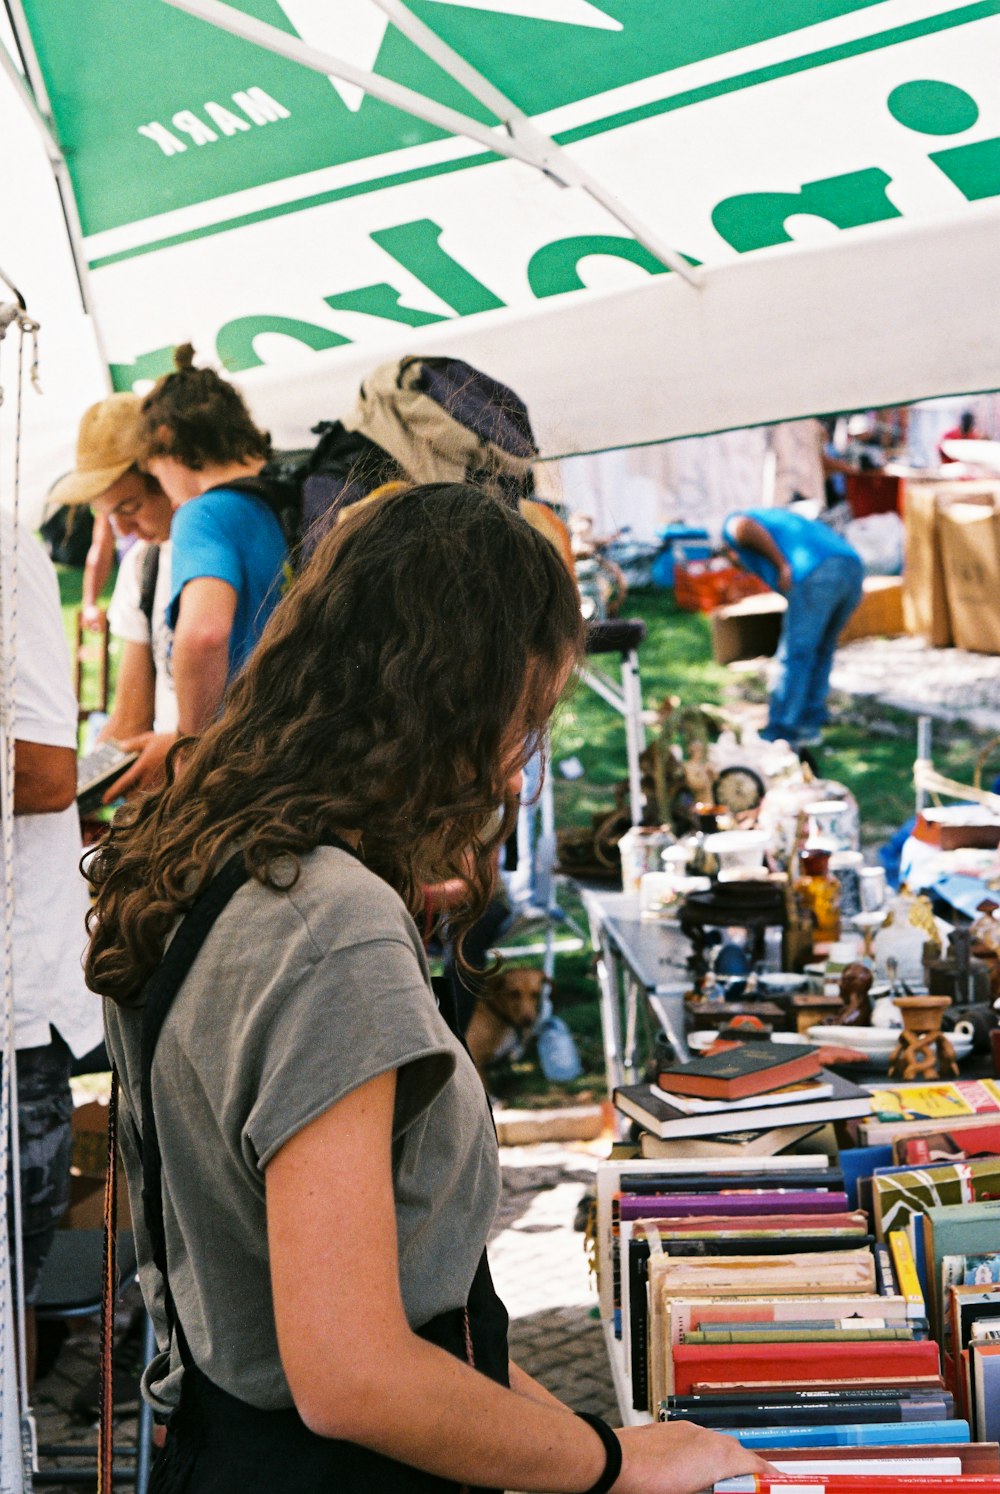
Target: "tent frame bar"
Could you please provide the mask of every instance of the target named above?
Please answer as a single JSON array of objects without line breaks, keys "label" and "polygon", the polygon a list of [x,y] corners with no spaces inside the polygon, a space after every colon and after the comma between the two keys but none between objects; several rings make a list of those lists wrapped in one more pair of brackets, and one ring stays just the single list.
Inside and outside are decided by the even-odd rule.
[{"label": "tent frame bar", "polygon": [[614,217],[652,254],[692,286],[700,284],[698,275],[678,251],[666,244],[595,177],[544,132],[509,98],[415,15],[402,0],[372,0],[403,34],[502,121],[513,140],[526,143],[540,160],[546,162],[549,174],[569,185],[579,187]]},{"label": "tent frame bar", "polygon": [[111,389],[110,366],[90,287],[89,270],[75,195],[68,166],[56,135],[47,93],[21,0],[4,0],[9,20],[26,69],[26,78],[22,75],[5,48],[0,43],[0,67],[11,80],[41,136],[52,172],[64,222],[83,310],[90,320],[97,350],[109,393]]},{"label": "tent frame bar", "polygon": [[471,139],[491,151],[536,169],[561,186],[576,186],[597,202],[662,263],[694,287],[700,279],[681,254],[664,243],[603,185],[530,121],[505,95],[455,52],[397,0],[374,1],[409,39],[502,120],[505,134],[405,86],[337,58],[299,38],[248,15],[219,0],[163,0],[174,8],[321,74],[348,82],[378,99],[451,134]]}]

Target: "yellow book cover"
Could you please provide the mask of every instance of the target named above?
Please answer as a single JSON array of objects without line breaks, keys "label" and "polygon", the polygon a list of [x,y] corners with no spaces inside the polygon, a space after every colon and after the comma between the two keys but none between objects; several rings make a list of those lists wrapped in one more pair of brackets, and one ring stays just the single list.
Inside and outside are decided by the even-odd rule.
[{"label": "yellow book cover", "polygon": [[872,1091],[872,1110],[883,1119],[897,1117],[902,1120],[923,1119],[945,1119],[1000,1111],[1000,1087],[993,1079],[923,1085],[901,1085],[890,1088],[879,1088]]},{"label": "yellow book cover", "polygon": [[908,1305],[919,1309],[919,1316],[925,1316],[926,1308],[917,1273],[909,1237],[905,1229],[889,1230],[888,1239],[900,1292],[906,1298]]}]

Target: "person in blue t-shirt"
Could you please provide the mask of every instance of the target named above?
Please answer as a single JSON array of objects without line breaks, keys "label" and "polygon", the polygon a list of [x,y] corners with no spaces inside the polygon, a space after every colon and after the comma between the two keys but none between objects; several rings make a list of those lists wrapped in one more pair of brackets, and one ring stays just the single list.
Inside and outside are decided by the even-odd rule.
[{"label": "person in blue t-shirt", "polygon": [[738,563],[788,599],[778,652],[778,672],[771,691],[769,718],[762,735],[769,740],[785,740],[798,749],[816,745],[827,719],[826,700],[833,659],[839,634],[862,598],[863,564],[857,552],[827,525],[782,508],[748,510],[730,514],[723,525],[723,540]]},{"label": "person in blue t-shirt", "polygon": [[166,616],[174,631],[172,658],[180,735],[199,733],[217,717],[227,684],[245,663],[283,591],[288,554],[280,523],[263,497],[228,485],[258,476],[270,454],[270,438],[255,425],[240,393],[211,369],[193,367],[193,348],[185,344],[175,351],[176,371],[161,378],[142,404],[142,467],[158,480],[174,505],[170,598]]}]

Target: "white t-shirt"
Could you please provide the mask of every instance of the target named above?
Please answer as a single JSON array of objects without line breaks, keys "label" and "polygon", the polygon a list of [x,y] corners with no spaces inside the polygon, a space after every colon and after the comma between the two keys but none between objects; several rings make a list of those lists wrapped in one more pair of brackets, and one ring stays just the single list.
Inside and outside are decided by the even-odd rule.
[{"label": "white t-shirt", "polygon": [[172,632],[166,620],[166,610],[171,596],[171,548],[169,540],[161,544],[153,603],[151,626],[141,608],[142,579],[145,557],[149,549],[148,543],[140,540],[132,545],[122,560],[108,612],[109,629],[114,636],[128,642],[152,645],[155,674],[154,729],[161,732],[177,730],[178,710],[172,674],[170,652]]},{"label": "white t-shirt", "polygon": [[[86,988],[82,973],[88,893],[78,865],[82,853],[78,812],[73,804],[62,812],[14,816],[14,920],[13,924],[15,1045],[18,1049],[49,1044],[51,1023],[78,1057],[91,1050],[102,1038],[101,1002]],[[15,703],[15,738],[43,745],[77,749],[77,704],[71,684],[70,661],[63,631],[56,574],[40,543],[22,527],[18,543]],[[13,520],[0,512],[0,553],[4,634],[9,646],[11,622]],[[0,657],[0,670],[6,668],[6,657]],[[4,956],[0,943],[0,975]]]}]

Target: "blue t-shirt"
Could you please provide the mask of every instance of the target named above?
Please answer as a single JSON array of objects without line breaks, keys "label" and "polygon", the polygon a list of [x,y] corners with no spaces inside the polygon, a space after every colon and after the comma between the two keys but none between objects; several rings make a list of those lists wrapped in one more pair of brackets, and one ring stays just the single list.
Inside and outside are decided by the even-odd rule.
[{"label": "blue t-shirt", "polygon": [[186,583],[208,576],[228,583],[236,591],[237,601],[229,645],[229,679],[243,666],[282,594],[287,556],[285,541],[277,517],[259,497],[219,487],[185,503],[174,512],[171,528],[172,553],[171,598],[166,612],[169,625],[176,628],[181,594]]},{"label": "blue t-shirt", "polygon": [[730,514],[725,521],[722,532],[724,542],[736,553],[742,565],[773,589],[778,589],[777,569],[771,561],[751,548],[736,543],[732,536],[732,527],[737,519],[745,517],[756,521],[771,537],[790,568],[793,582],[800,582],[829,557],[852,558],[860,567],[862,563],[856,551],[839,535],[827,525],[804,517],[785,508],[746,510]]}]

